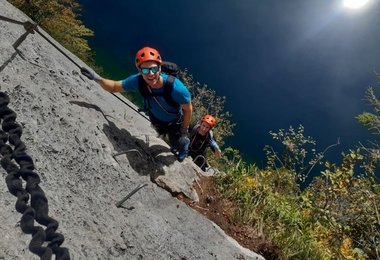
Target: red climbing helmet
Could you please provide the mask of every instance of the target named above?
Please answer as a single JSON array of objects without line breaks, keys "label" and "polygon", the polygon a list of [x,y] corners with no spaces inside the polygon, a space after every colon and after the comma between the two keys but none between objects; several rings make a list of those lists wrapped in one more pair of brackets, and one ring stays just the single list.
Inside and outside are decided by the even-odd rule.
[{"label": "red climbing helmet", "polygon": [[205,115],[201,120],[201,122],[205,122],[212,128],[214,127],[216,123],[216,119],[211,115]]},{"label": "red climbing helmet", "polygon": [[150,61],[154,61],[160,64],[163,62],[159,53],[156,49],[149,47],[145,47],[141,49],[136,53],[135,61],[136,67],[140,68],[139,67],[143,62]]}]

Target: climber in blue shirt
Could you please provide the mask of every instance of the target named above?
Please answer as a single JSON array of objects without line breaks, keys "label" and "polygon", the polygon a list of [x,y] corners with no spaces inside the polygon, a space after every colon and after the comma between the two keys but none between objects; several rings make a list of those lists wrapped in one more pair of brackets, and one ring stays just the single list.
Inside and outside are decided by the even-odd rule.
[{"label": "climber in blue shirt", "polygon": [[[150,88],[151,95],[147,95],[144,99],[144,106],[148,111],[148,113],[151,113],[154,118],[166,122],[171,122],[178,118],[178,113],[182,113],[182,110],[178,109],[178,107],[170,104],[165,99],[164,92],[164,88]],[[188,90],[185,86],[179,79],[175,79],[171,93],[171,97],[173,101],[179,104],[187,104],[191,102],[190,94]],[[122,80],[122,87],[125,92],[134,91],[139,91],[139,86],[140,74],[136,74]],[[169,78],[165,73],[161,73],[164,86]]]},{"label": "climber in blue shirt", "polygon": [[149,47],[144,47],[137,52],[135,59],[135,64],[139,73],[131,76],[123,80],[117,81],[103,78],[93,71],[83,67],[81,70],[82,74],[101,85],[103,89],[112,93],[117,92],[139,91],[144,99],[144,107],[148,113],[151,122],[159,135],[168,135],[171,149],[177,156],[178,160],[182,161],[186,158],[190,141],[188,137],[188,129],[192,114],[192,109],[191,96],[187,88],[179,79],[161,72],[162,59],[159,53],[156,49]]}]

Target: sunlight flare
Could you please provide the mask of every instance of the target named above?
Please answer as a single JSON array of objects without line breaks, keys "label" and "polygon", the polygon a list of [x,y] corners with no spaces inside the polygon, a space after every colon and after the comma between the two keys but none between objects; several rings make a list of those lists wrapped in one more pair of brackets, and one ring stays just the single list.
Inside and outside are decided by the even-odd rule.
[{"label": "sunlight flare", "polygon": [[361,8],[362,7],[368,3],[370,1],[368,0],[344,0],[343,3],[344,6],[348,8],[355,9]]}]

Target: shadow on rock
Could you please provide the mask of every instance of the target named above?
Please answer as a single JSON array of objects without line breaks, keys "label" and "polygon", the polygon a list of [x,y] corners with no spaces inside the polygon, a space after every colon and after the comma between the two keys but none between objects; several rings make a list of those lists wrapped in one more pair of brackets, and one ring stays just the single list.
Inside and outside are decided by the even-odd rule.
[{"label": "shadow on rock", "polygon": [[115,151],[113,155],[116,161],[118,157],[126,156],[132,168],[140,175],[150,175],[151,180],[155,180],[158,176],[166,174],[162,167],[171,165],[176,161],[176,157],[171,153],[168,147],[161,145],[149,145],[149,136],[145,135],[145,141],[131,135],[131,133],[125,129],[118,128],[115,123],[109,120],[110,116],[105,114],[97,105],[91,104],[81,101],[70,101],[70,103],[90,109],[93,109],[101,113],[108,123],[103,125],[103,131],[113,146]]},{"label": "shadow on rock", "polygon": [[18,53],[16,52],[14,53],[13,53],[11,57],[3,63],[0,67],[0,72],[2,72],[8,65],[10,63],[15,59]]}]

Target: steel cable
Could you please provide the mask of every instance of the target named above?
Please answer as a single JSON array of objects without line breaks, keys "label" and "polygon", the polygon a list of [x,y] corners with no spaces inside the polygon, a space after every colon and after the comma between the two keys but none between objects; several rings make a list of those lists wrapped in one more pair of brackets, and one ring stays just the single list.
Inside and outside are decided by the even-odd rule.
[{"label": "steel cable", "polygon": [[[0,15],[0,20],[1,20],[17,24],[23,25],[27,33],[26,33],[19,39],[17,41],[14,45],[15,49],[20,45],[23,40],[25,40],[28,34],[36,32],[49,43],[63,55],[75,65],[80,69],[82,67],[69,56],[58,46],[40,31],[37,25],[38,24],[33,23],[29,21],[23,22],[19,21]],[[137,113],[142,117],[147,120],[150,121],[150,119],[140,112],[140,111],[129,104],[115,94],[113,93],[109,93],[111,94],[122,102],[126,105],[131,109]]]}]

